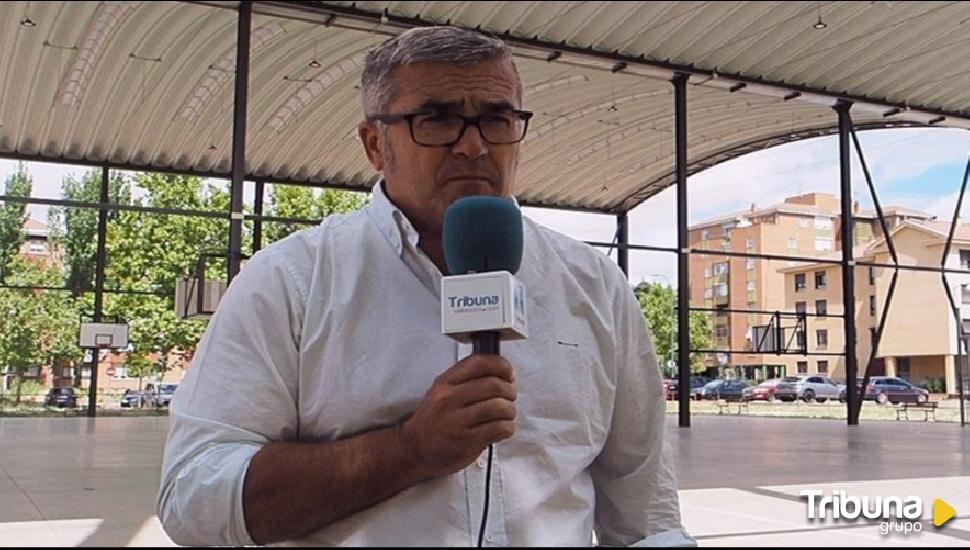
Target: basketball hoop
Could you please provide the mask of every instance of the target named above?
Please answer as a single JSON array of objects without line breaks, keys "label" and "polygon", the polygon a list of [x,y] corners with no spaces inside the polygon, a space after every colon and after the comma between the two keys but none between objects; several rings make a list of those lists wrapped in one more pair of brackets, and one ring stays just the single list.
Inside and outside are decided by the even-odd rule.
[{"label": "basketball hoop", "polygon": [[103,350],[122,349],[127,348],[129,343],[129,325],[125,322],[116,322],[112,323],[98,322],[90,322],[82,321],[80,326],[79,343],[79,347],[83,348]]}]

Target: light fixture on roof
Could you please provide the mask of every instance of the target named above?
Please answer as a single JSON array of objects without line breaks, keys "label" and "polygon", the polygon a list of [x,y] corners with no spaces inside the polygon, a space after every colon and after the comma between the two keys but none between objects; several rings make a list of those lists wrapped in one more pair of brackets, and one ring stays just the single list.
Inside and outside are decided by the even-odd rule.
[{"label": "light fixture on roof", "polygon": [[308,63],[308,67],[315,69],[319,68],[322,66],[321,65],[316,59],[312,60]]},{"label": "light fixture on roof", "polygon": [[27,28],[31,28],[36,27],[36,23],[32,21],[29,15],[30,2],[28,1],[26,5],[24,16],[20,21],[20,25]]},{"label": "light fixture on roof", "polygon": [[827,28],[827,24],[822,20],[821,7],[821,3],[819,3],[818,8],[818,17],[817,22],[812,27],[817,30],[822,30]]}]

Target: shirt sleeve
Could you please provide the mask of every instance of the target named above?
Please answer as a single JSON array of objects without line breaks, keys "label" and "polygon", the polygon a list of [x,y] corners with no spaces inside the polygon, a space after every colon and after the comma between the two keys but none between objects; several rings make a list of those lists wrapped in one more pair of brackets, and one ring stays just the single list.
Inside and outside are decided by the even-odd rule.
[{"label": "shirt sleeve", "polygon": [[171,404],[170,430],[165,449],[157,512],[166,533],[179,545],[253,545],[244,521],[242,493],[244,479],[251,459],[267,442],[296,439],[298,431],[297,389],[299,361],[299,346],[306,290],[277,247],[255,255],[234,279],[213,316],[190,367]]},{"label": "shirt sleeve", "polygon": [[666,407],[658,363],[650,334],[636,298],[624,278],[614,294],[613,306],[616,335],[616,383],[614,407],[609,435],[603,449],[591,467],[596,496],[595,524],[599,544],[606,546],[696,546],[696,542],[684,529],[681,522],[676,476],[670,449],[666,441]]}]

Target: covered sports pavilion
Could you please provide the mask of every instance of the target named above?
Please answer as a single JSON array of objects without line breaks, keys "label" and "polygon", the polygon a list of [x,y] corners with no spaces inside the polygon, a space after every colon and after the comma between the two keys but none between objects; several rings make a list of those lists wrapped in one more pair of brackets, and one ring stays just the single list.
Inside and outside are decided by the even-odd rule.
[{"label": "covered sports pavilion", "polygon": [[[289,220],[262,215],[263,186],[273,183],[367,191],[376,179],[356,141],[355,124],[361,117],[358,85],[364,54],[386,38],[413,26],[449,24],[495,34],[512,45],[525,85],[526,106],[537,113],[524,145],[515,194],[523,205],[598,213],[616,218],[616,239],[591,245],[616,250],[619,266],[626,272],[631,249],[676,254],[678,289],[689,288],[689,257],[694,254],[835,264],[842,271],[844,342],[856,342],[854,267],[892,268],[889,302],[900,270],[939,272],[953,311],[961,355],[967,342],[946,275],[970,272],[938,265],[902,265],[897,259],[885,265],[854,260],[852,246],[842,246],[839,260],[691,248],[688,241],[688,176],[746,153],[810,137],[838,135],[843,243],[852,241],[852,192],[860,187],[870,194],[885,234],[889,232],[856,132],[874,128],[931,127],[970,128],[967,91],[970,87],[970,4],[959,2],[241,2],[103,2],[7,2],[0,4],[0,158],[102,167],[102,199],[94,204],[0,195],[0,201],[99,209],[94,319],[101,320],[104,289],[105,237],[108,213],[119,208],[228,219],[228,281],[237,273],[243,259],[242,224],[253,223],[254,251],[262,247],[262,222]],[[227,213],[112,205],[107,197],[108,173],[113,169],[185,174],[230,180],[231,206]],[[670,186],[676,186],[677,247],[643,245],[629,242],[628,212]],[[679,425],[690,427],[689,358],[690,350],[687,312],[692,311],[687,291],[678,292]],[[875,349],[869,358],[841,351],[846,361],[848,424],[858,424],[857,376],[866,384]],[[255,185],[255,213],[243,212],[243,188],[247,181]],[[865,181],[852,181],[850,161],[854,148],[864,168]],[[958,369],[962,425],[967,366],[962,357]],[[967,180],[965,172],[959,195],[962,202]]]},{"label": "covered sports pavilion", "polygon": [[[884,229],[886,221],[871,177],[851,179],[850,155],[866,159],[855,132],[875,128],[940,127],[970,129],[970,4],[959,2],[164,2],[0,2],[0,158],[98,167],[103,171],[101,201],[84,203],[33,197],[0,196],[1,201],[99,210],[95,319],[101,319],[103,295],[124,290],[104,288],[107,215],[121,208],[161,214],[217,218],[228,222],[228,280],[237,273],[244,258],[242,224],[253,224],[253,253],[261,247],[263,222],[315,222],[262,215],[264,186],[281,183],[367,192],[376,179],[355,141],[354,126],[361,116],[357,85],[364,53],[383,40],[411,26],[449,24],[494,33],[512,45],[526,88],[526,106],[537,113],[525,143],[515,192],[522,205],[592,212],[616,218],[616,237],[593,246],[616,251],[619,265],[626,271],[631,250],[665,253],[677,258],[679,289],[688,289],[690,255],[715,255],[765,260],[822,262],[830,260],[693,248],[688,241],[688,176],[747,153],[810,137],[838,135],[842,219],[850,220],[853,189],[870,194]],[[852,389],[874,359],[844,352],[849,390],[848,426],[784,419],[698,417],[690,427],[688,315],[688,294],[678,293],[680,412],[670,431],[678,465],[685,525],[702,545],[873,545],[922,543],[965,546],[970,539],[969,443],[964,430],[943,424],[905,426],[875,422],[856,427],[861,405]],[[0,419],[0,545],[169,545],[152,512],[167,425],[166,418]],[[910,539],[880,537],[875,524],[806,524],[800,489],[846,488],[857,494],[912,494],[946,498],[959,514],[947,527]],[[114,205],[107,196],[110,170],[161,172],[229,180],[232,199],[229,212]],[[630,243],[627,213],[670,186],[676,187],[677,245],[667,247]],[[849,246],[835,264],[842,270],[845,342],[855,342],[853,266],[874,267],[937,274],[948,292],[947,276],[968,275],[970,271],[935,265],[857,263]],[[961,354],[967,351],[957,306],[950,295]],[[254,185],[254,213],[243,211],[243,186]],[[842,242],[851,242],[852,221],[841,227]],[[961,360],[961,395],[969,377]],[[966,171],[958,193],[962,203],[967,183]]]}]

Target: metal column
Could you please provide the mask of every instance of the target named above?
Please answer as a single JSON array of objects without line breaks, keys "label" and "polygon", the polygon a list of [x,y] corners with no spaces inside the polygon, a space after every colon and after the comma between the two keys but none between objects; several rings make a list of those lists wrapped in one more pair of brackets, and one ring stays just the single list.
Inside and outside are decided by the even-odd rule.
[{"label": "metal column", "polygon": [[262,248],[262,222],[264,194],[265,181],[259,180],[255,182],[254,213],[256,217],[254,220],[252,253],[254,254]]},{"label": "metal column", "polygon": [[853,255],[853,208],[851,186],[851,163],[850,152],[851,124],[850,111],[852,103],[840,100],[834,108],[838,116],[841,202],[842,280],[844,334],[845,348],[845,367],[848,420],[848,425],[858,425],[858,417],[852,413],[858,406],[859,397],[856,382],[857,368],[856,345],[855,292],[855,263]]},{"label": "metal column", "polygon": [[250,53],[250,43],[252,8],[252,1],[241,1],[238,14],[234,106],[231,169],[231,192],[228,262],[228,273],[227,282],[231,283],[232,279],[238,274],[241,263],[243,208],[243,190],[245,170],[246,128]]},{"label": "metal column", "polygon": [[689,294],[689,260],[687,182],[687,83],[690,75],[679,73],[672,80],[674,88],[675,130],[675,154],[677,197],[678,265],[677,313],[678,339],[677,345],[678,373],[679,421],[680,427],[690,427],[690,342],[689,319],[690,315]]},{"label": "metal column", "polygon": [[629,242],[628,231],[628,213],[625,211],[617,215],[617,235],[618,264],[623,273],[629,278],[628,247]]},{"label": "metal column", "polygon": [[[109,202],[109,167],[105,164],[102,168],[100,195],[100,203],[102,207],[98,213],[95,285],[94,322],[101,322],[103,318],[103,302],[106,259],[106,236],[108,211],[104,208]],[[96,413],[98,378],[99,349],[91,348],[92,355],[91,374],[88,397],[88,409],[87,413],[89,417],[95,417]]]}]

